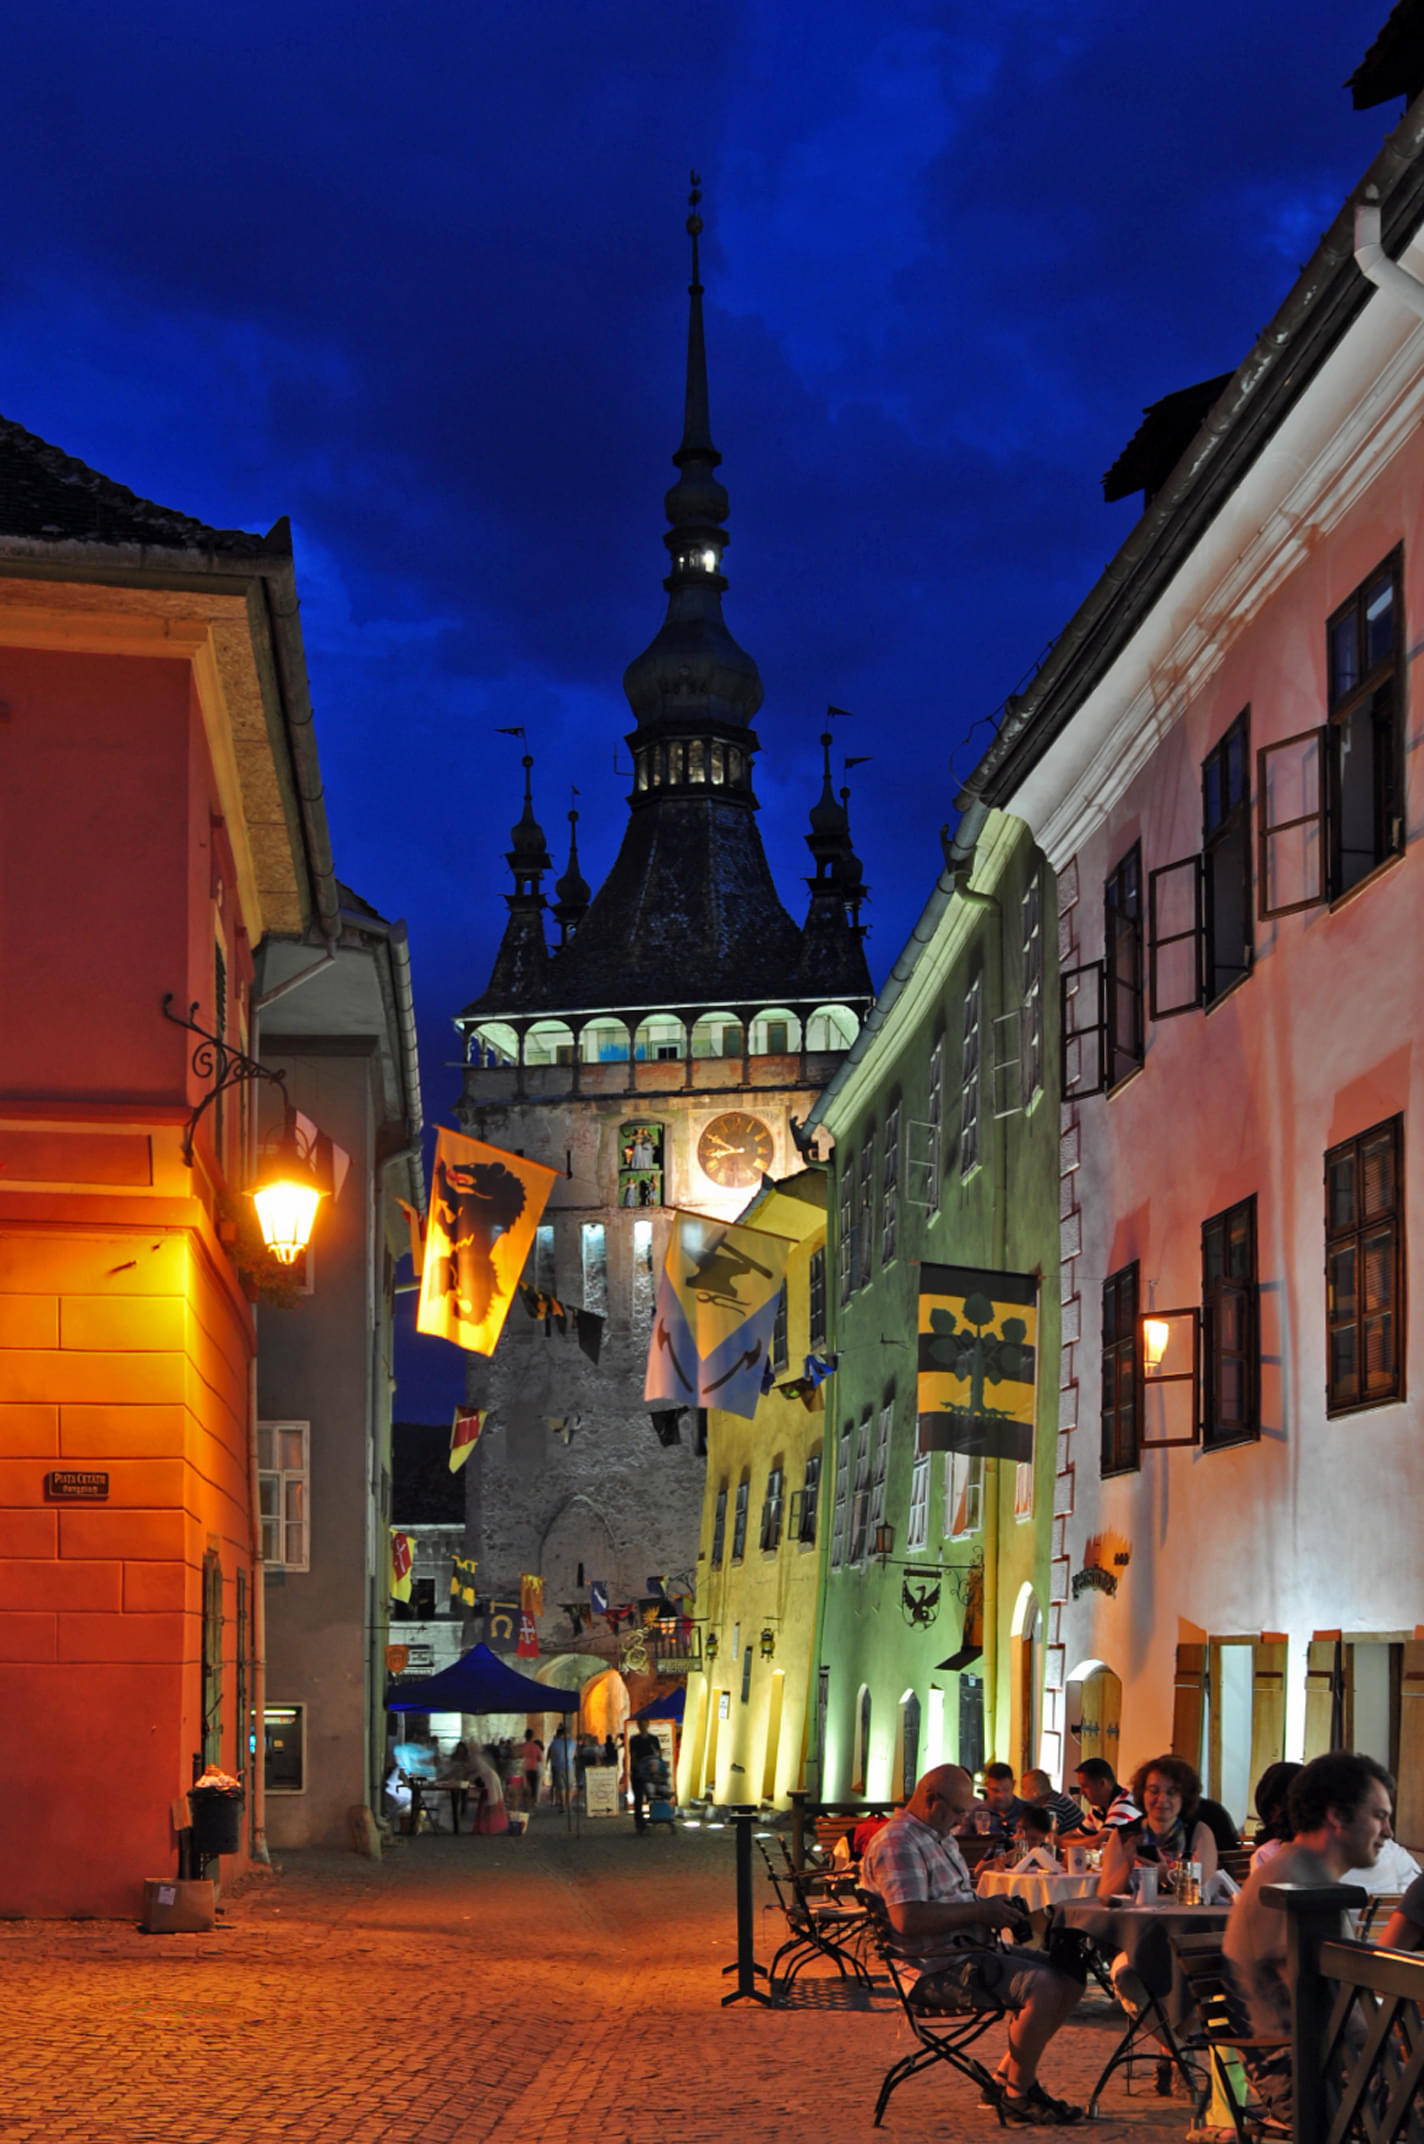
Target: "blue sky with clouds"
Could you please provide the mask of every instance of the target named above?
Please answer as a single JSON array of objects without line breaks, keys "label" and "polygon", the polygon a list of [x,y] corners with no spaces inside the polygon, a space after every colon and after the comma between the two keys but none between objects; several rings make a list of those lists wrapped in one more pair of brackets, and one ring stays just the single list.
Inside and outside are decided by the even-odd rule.
[{"label": "blue sky with clouds", "polygon": [[758,785],[766,846],[795,913],[825,703],[854,709],[842,749],[874,755],[857,773],[853,817],[872,890],[870,956],[878,980],[896,955],[934,879],[966,737],[1015,685],[1132,526],[1140,501],[1104,506],[1098,482],[1150,400],[1238,362],[1400,109],[1354,113],[1343,85],[1387,14],[1386,0],[1200,0],[1190,9],[1060,0],[731,0],[714,10],[651,0],[546,0],[538,9],[256,0],[238,11],[74,0],[7,24],[7,207],[0,253],[0,410],[143,494],[216,523],[262,529],[291,514],[337,868],[368,900],[410,922],[429,1116],[449,1119],[451,1013],[483,986],[503,919],[504,849],[518,802],[517,746],[495,730],[522,722],[536,754],[537,803],[557,854],[575,781],[585,872],[598,881],[625,820],[623,669],[662,617],[661,501],[681,420],[688,166],[702,171],[713,427],[732,504],[727,619],[765,679]]}]

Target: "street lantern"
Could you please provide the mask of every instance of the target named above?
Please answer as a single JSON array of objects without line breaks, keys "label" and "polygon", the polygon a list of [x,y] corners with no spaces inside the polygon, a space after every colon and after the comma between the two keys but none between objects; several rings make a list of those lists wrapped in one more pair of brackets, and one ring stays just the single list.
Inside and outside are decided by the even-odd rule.
[{"label": "street lantern", "polygon": [[308,1246],[319,1201],[325,1192],[317,1183],[298,1137],[294,1113],[289,1105],[281,1141],[269,1153],[250,1192],[266,1249],[283,1265],[293,1265]]},{"label": "street lantern", "polygon": [[884,1566],[893,1552],[894,1542],[894,1528],[892,1524],[881,1521],[876,1527],[874,1541],[874,1553]]},{"label": "street lantern", "polygon": [[1165,1318],[1149,1316],[1143,1319],[1143,1342],[1146,1375],[1153,1376],[1158,1374],[1167,1348],[1170,1336],[1170,1325]]},{"label": "street lantern", "polygon": [[761,1631],[759,1644],[761,1657],[765,1660],[769,1660],[774,1656],[775,1648],[775,1636],[773,1630],[767,1625]]}]

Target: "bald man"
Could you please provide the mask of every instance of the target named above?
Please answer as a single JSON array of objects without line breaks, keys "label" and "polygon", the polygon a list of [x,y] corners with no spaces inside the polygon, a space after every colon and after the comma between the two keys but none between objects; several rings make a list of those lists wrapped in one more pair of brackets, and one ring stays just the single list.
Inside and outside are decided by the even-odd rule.
[{"label": "bald man", "polygon": [[868,1843],[862,1864],[861,1885],[879,1896],[894,1933],[896,1950],[916,1967],[927,2006],[953,2008],[987,1993],[1014,2012],[1006,2054],[996,2076],[993,2102],[1006,2122],[1048,2126],[1079,2121],[1083,2110],[1048,2094],[1037,2082],[1038,2063],[1049,2040],[1065,2021],[1083,1992],[1083,1981],[1060,1970],[1041,1953],[1005,1950],[998,1942],[999,1930],[1026,1930],[1028,1916],[1019,1902],[1000,1896],[980,1900],[951,1833],[976,1805],[972,1781],[964,1769],[948,1764],[924,1774],[905,1807]]}]

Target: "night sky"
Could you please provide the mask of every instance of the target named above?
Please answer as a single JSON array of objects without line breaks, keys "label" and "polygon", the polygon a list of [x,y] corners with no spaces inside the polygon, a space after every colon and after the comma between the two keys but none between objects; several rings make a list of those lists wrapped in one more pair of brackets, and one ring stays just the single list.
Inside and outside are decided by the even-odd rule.
[{"label": "night sky", "polygon": [[[71,2],[9,18],[5,235],[0,251],[0,411],[146,496],[219,525],[263,530],[289,512],[338,874],[411,933],[427,1117],[451,1122],[454,1011],[483,988],[501,927],[520,747],[500,726],[528,729],[540,816],[562,869],[570,782],[578,785],[584,874],[598,884],[624,825],[629,714],[619,679],[663,616],[662,500],[679,434],[686,317],[688,167],[702,173],[712,424],[731,501],[726,620],[762,669],[760,823],[784,899],[799,920],[825,704],[853,710],[836,752],[872,757],[854,776],[853,825],[871,887],[869,958],[880,982],[940,870],[938,831],[999,707],[1072,611],[1137,518],[1141,499],[1104,506],[1099,482],[1150,400],[1238,363],[1402,107],[1354,113],[1343,85],[1388,13],[1388,0],[1198,0],[1188,9],[1095,0],[1000,0],[996,8],[893,0],[779,0],[694,8],[661,0],[546,0],[538,7],[258,4],[226,10]],[[400,1411],[441,1415],[460,1388],[458,1353],[434,1340],[409,1351]]]}]

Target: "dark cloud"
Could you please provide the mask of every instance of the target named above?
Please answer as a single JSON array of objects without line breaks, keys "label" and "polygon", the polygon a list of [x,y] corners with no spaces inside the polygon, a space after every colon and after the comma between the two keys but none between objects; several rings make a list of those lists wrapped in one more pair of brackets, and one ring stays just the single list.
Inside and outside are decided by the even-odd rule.
[{"label": "dark cloud", "polygon": [[261,528],[292,514],[334,842],[341,874],[411,929],[431,1114],[449,1114],[449,1015],[483,985],[503,917],[503,851],[518,802],[518,748],[496,728],[523,722],[537,753],[538,806],[558,854],[575,782],[585,869],[596,880],[612,859],[624,815],[622,671],[661,616],[661,500],[680,423],[687,167],[704,171],[713,418],[733,507],[728,620],[765,677],[762,827],[788,904],[796,909],[824,703],[855,709],[843,749],[870,752],[853,808],[873,890],[871,961],[884,974],[939,868],[937,832],[989,715],[1057,631],[1131,525],[1136,505],[1103,506],[1097,481],[1155,396],[1237,363],[1397,114],[1353,114],[1341,85],[1380,26],[1386,0],[1203,0],[1190,10],[1051,0],[778,0],[693,10],[654,0],[548,0],[536,9],[269,3],[207,13],[153,0],[140,12],[78,2],[7,23],[7,230],[0,258],[0,409],[145,494],[220,524]]}]

